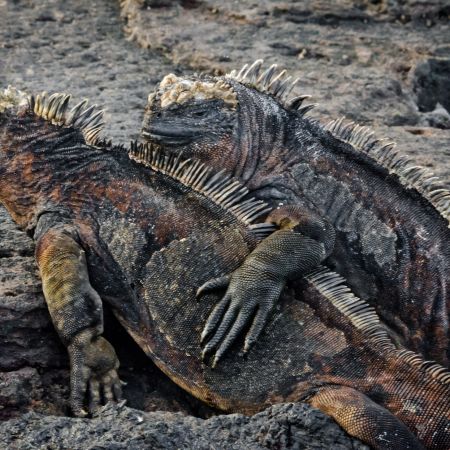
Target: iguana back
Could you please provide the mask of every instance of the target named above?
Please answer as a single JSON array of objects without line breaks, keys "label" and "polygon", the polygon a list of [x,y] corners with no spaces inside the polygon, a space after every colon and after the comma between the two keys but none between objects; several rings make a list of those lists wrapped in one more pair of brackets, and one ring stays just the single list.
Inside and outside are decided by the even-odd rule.
[{"label": "iguana back", "polygon": [[152,286],[143,295],[154,324],[149,331],[151,337],[150,342],[140,344],[161,369],[180,385],[201,399],[226,411],[252,413],[278,402],[307,401],[325,386],[343,386],[356,389],[395,414],[430,448],[447,448],[450,443],[450,374],[437,365],[427,365],[411,352],[397,350],[390,341],[372,309],[350,293],[339,276],[325,269],[309,275],[306,280],[291,283],[284,292],[278,308],[258,343],[245,357],[238,350],[243,344],[239,341],[214,370],[202,362],[199,337],[205,321],[218,298],[210,295],[199,303],[195,297],[196,289],[209,278],[228,273],[230,268],[230,247],[236,250],[241,248],[231,230],[223,229],[220,234],[213,233],[199,234],[194,232],[183,242],[175,241],[163,250],[154,254],[146,266],[144,286]]}]

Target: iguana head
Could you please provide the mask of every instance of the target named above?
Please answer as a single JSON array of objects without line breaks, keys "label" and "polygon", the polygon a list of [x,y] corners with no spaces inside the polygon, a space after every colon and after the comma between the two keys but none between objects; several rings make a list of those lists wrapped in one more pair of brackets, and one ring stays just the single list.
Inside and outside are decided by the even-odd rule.
[{"label": "iguana head", "polygon": [[[262,60],[259,60],[249,67],[245,66],[239,73],[233,72],[223,77],[193,76],[187,77],[178,77],[172,74],[165,76],[155,92],[149,96],[144,119],[142,133],[143,138],[170,147],[172,151],[183,152],[184,156],[192,156],[205,162],[217,169],[225,169],[245,182],[254,174],[256,164],[267,164],[266,171],[270,172],[276,164],[269,157],[277,147],[281,147],[285,142],[291,118],[298,115],[298,107],[307,96],[298,97],[292,106],[287,108],[285,100],[295,84],[284,72],[277,73],[275,64],[265,71],[261,71]],[[259,173],[265,172],[259,166]]]},{"label": "iguana head", "polygon": [[[185,156],[192,156],[198,159],[203,159],[202,157],[214,152],[214,148],[220,146],[225,154],[224,149],[229,149],[237,116],[237,95],[224,80],[204,77],[199,78],[193,77],[181,78],[169,73],[161,82],[157,91],[149,96],[143,126],[142,134],[145,139],[169,147],[175,151],[183,151]],[[221,155],[217,155],[217,159],[221,159]]]}]

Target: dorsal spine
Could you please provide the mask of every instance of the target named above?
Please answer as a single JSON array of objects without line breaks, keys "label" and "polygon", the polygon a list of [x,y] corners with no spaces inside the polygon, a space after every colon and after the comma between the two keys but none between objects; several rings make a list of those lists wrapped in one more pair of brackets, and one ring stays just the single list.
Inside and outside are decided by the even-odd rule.
[{"label": "dorsal spine", "polygon": [[[387,143],[382,139],[375,138],[372,131],[367,127],[361,126],[352,122],[344,124],[344,118],[330,121],[324,128],[329,131],[337,138],[351,145],[355,149],[369,156],[378,164],[397,176],[401,185],[408,189],[414,189],[433,206],[448,223],[450,228],[450,191],[440,183],[439,178],[435,176],[427,169],[416,164],[407,157],[395,149],[395,143]],[[261,72],[263,60],[256,60],[252,65],[245,64],[239,72],[235,70],[225,76],[225,79],[231,79],[263,93],[269,94],[286,109],[295,111],[302,116],[311,110],[316,104],[302,106],[303,100],[310,96],[302,95],[289,99],[289,95],[298,81],[298,79],[291,83],[291,77],[286,75],[286,70],[279,71],[276,64],[272,65],[266,71]]]},{"label": "dorsal spine", "polygon": [[396,348],[382,325],[374,308],[361,299],[357,297],[351,292],[350,288],[346,286],[344,278],[324,267],[320,267],[304,277],[327,301],[349,319],[355,328],[359,329],[372,343],[386,355],[390,355],[399,361],[403,361],[411,366],[416,370],[423,371],[450,390],[450,372],[444,367],[433,361],[426,361],[417,354],[409,350]]},{"label": "dorsal spine", "polygon": [[450,225],[450,191],[442,186],[438,177],[434,176],[432,172],[427,169],[416,164],[406,156],[395,149],[395,144],[375,137],[373,131],[368,127],[361,126],[352,122],[345,123],[343,117],[327,124],[325,128],[333,134],[337,138],[349,144],[354,148],[359,151],[366,154],[391,173],[396,175],[402,185],[409,189],[414,189],[420,193],[441,215]]},{"label": "dorsal spine", "polygon": [[[212,174],[211,169],[199,161],[183,158],[167,152],[160,147],[150,144],[143,144],[132,142],[128,154],[131,159],[150,168],[155,171],[165,174],[206,197],[232,214],[240,221],[247,225],[256,237],[262,239],[276,229],[273,225],[265,223],[256,224],[252,222],[272,209],[262,201],[251,198],[241,202],[239,201],[249,193],[248,189],[235,180],[221,172]],[[31,95],[28,99],[30,110],[37,116],[46,120],[55,125],[76,128],[81,131],[87,144],[94,146],[108,147],[112,145],[101,139],[100,133],[104,126],[103,117],[104,110],[99,110],[95,104],[87,108],[88,100],[83,100],[69,111],[68,107],[71,95],[62,93],[48,94],[44,92],[35,96]]]},{"label": "dorsal spine", "polygon": [[221,171],[213,174],[210,168],[203,163],[192,159],[183,159],[181,154],[176,155],[167,152],[163,148],[151,143],[143,143],[132,142],[130,146],[129,157],[138,163],[148,167],[155,171],[165,174],[206,197],[231,213],[239,220],[249,226],[256,232],[260,234],[265,230],[273,231],[274,227],[269,224],[252,224],[257,218],[269,212],[271,208],[263,201],[252,198],[241,201],[249,192],[248,188],[242,186],[240,182],[225,174]]},{"label": "dorsal spine", "polygon": [[97,108],[97,104],[87,107],[88,101],[84,100],[79,103],[68,112],[68,108],[71,95],[63,93],[56,93],[49,95],[45,92],[35,96],[31,95],[29,98],[29,107],[34,114],[56,125],[67,127],[73,127],[80,130],[87,144],[95,146],[99,144],[100,140],[100,134],[104,126],[103,116],[105,111]]}]

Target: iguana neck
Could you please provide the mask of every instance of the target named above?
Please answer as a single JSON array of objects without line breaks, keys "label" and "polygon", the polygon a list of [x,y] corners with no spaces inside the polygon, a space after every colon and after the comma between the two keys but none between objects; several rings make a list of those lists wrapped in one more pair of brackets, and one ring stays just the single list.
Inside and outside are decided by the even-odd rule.
[{"label": "iguana neck", "polygon": [[271,98],[261,95],[249,95],[249,91],[237,84],[234,88],[239,92],[239,98],[238,119],[235,126],[232,139],[230,153],[223,155],[222,167],[230,168],[233,175],[244,182],[250,189],[257,188],[260,183],[264,183],[271,177],[283,172],[286,166],[292,163],[295,158],[295,154],[288,151],[287,141],[291,133],[291,118],[289,113],[283,109]]},{"label": "iguana neck", "polygon": [[282,108],[272,98],[249,91],[253,94],[248,96],[248,90],[242,90],[239,94],[238,120],[231,143],[227,143],[231,149],[229,153],[223,155],[223,159],[219,165],[228,170],[236,177],[244,182],[250,190],[254,191],[257,196],[270,202],[279,198],[284,199],[293,193],[289,192],[295,187],[289,175],[293,167],[311,160],[317,146],[317,133],[326,133],[312,121],[304,118],[295,113]]}]

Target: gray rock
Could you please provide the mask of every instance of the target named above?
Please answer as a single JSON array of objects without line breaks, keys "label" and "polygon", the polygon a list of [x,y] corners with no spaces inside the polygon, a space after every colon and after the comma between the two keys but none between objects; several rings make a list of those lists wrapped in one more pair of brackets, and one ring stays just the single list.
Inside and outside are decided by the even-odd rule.
[{"label": "gray rock", "polygon": [[450,129],[450,114],[447,109],[446,109],[438,102],[434,110],[427,112],[422,115],[421,122],[428,126],[445,129]]},{"label": "gray rock", "polygon": [[450,59],[442,58],[430,58],[417,65],[412,76],[412,84],[413,90],[416,96],[416,102],[420,110],[426,112],[434,110],[438,104],[448,112],[450,111]]},{"label": "gray rock", "polygon": [[107,405],[93,419],[71,419],[67,417],[51,417],[32,412],[15,419],[0,424],[0,444],[2,448],[27,450],[46,448],[56,449],[81,448],[88,450],[151,449],[193,449],[200,450],[221,449],[225,450],[236,449],[333,449],[337,450],[352,449],[364,450],[369,448],[348,437],[333,421],[316,410],[302,404],[282,404],[277,405],[251,417],[235,414],[217,416],[206,420],[177,413],[160,412],[148,413],[118,405]]}]

